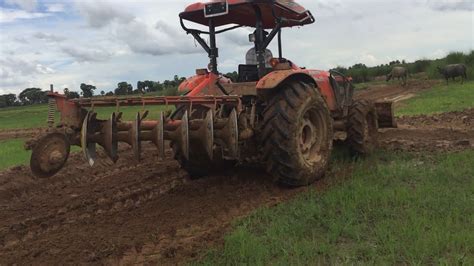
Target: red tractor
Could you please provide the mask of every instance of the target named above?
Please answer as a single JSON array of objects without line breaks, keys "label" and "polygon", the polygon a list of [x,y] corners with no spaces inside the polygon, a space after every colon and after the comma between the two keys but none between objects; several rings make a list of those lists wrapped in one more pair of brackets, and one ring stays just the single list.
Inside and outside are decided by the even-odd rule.
[{"label": "red tractor", "polygon": [[[283,57],[281,38],[282,28],[312,24],[315,20],[310,12],[292,0],[216,0],[208,3],[197,3],[190,5],[179,15],[182,27],[186,33],[191,34],[211,58],[208,68],[196,70],[196,75],[183,82],[179,88],[183,96],[171,97],[99,97],[88,99],[67,100],[65,96],[55,93],[48,94],[61,114],[61,121],[55,128],[51,127],[48,134],[31,143],[32,150],[31,167],[33,173],[39,177],[48,177],[57,173],[64,165],[68,157],[71,145],[81,146],[86,159],[92,167],[96,160],[96,144],[101,145],[112,161],[117,161],[118,142],[124,142],[131,146],[137,160],[140,160],[141,147],[145,142],[156,145],[160,156],[164,156],[165,144],[170,144],[176,158],[191,177],[201,177],[220,167],[250,162],[263,164],[277,182],[291,186],[307,185],[322,177],[326,171],[332,150],[335,130],[348,133],[346,143],[355,154],[368,154],[376,147],[379,124],[388,128],[394,125],[391,102],[377,105],[367,101],[354,101],[351,79],[337,72],[306,69]],[[238,65],[238,80],[231,80],[218,71],[218,49],[216,45],[216,35],[241,27],[251,27],[256,30],[249,37],[254,46],[251,63]],[[135,105],[146,107],[152,105],[175,105],[174,112],[167,116],[163,113],[148,115],[148,111],[137,113],[135,121],[122,121],[120,112],[112,113],[109,120],[98,120],[94,107]],[[278,58],[269,57],[267,47],[276,38],[278,42]],[[189,28],[186,22],[192,22],[206,26],[206,30]],[[203,36],[208,36],[209,42],[204,41]]]}]

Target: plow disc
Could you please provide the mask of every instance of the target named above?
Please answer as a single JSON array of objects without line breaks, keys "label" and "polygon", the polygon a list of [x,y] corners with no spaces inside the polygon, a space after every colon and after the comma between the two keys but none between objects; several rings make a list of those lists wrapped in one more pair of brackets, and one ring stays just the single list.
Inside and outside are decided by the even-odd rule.
[{"label": "plow disc", "polygon": [[118,159],[117,151],[119,142],[126,143],[131,146],[134,156],[138,162],[141,160],[142,146],[142,142],[148,141],[154,144],[157,148],[160,157],[164,157],[165,149],[165,140],[172,141],[178,145],[182,154],[189,157],[189,123],[188,116],[186,111],[181,119],[166,124],[163,113],[161,112],[158,120],[145,120],[149,112],[137,113],[134,121],[120,121],[121,115],[112,114],[109,120],[103,121],[96,118],[97,114],[91,111],[87,113],[82,125],[81,134],[81,145],[83,154],[90,167],[94,165],[97,158],[96,143],[102,147],[109,158],[115,163]]},{"label": "plow disc", "polygon": [[214,118],[214,113],[211,109],[207,111],[205,117],[190,120],[186,109],[179,120],[166,120],[162,112],[158,115],[158,120],[144,120],[148,114],[148,111],[143,114],[137,113],[134,121],[121,121],[116,118],[121,116],[112,114],[109,120],[103,121],[96,118],[97,114],[93,112],[88,112],[83,121],[81,132],[81,144],[83,153],[86,160],[90,166],[94,165],[97,157],[96,148],[96,144],[100,145],[111,160],[115,163],[118,158],[117,151],[119,141],[130,145],[138,162],[141,158],[142,142],[150,142],[154,144],[158,150],[159,157],[163,158],[165,153],[165,141],[169,141],[178,148],[178,153],[187,160],[191,159],[190,156],[190,149],[191,143],[203,150],[210,160],[212,160],[216,143],[222,147],[223,158],[236,159],[238,155],[238,136],[237,113],[234,108],[228,118]]},{"label": "plow disc", "polygon": [[117,122],[115,112],[111,115],[110,119],[99,124],[96,118],[96,113],[88,112],[84,120],[81,131],[81,143],[82,151],[86,159],[90,166],[94,165],[97,157],[96,148],[96,143],[103,147],[105,151],[108,156],[114,163],[117,161],[118,157],[117,153],[118,145]]}]

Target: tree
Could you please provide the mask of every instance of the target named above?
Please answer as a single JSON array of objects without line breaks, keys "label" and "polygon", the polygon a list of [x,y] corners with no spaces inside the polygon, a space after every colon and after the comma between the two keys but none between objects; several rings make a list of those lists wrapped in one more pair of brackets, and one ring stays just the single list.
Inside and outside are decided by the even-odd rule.
[{"label": "tree", "polygon": [[103,96],[105,95],[105,92],[103,90],[99,93]]},{"label": "tree", "polygon": [[20,93],[18,98],[24,106],[25,105],[35,104],[46,103],[48,102],[47,92],[43,92],[40,88],[27,88]]},{"label": "tree", "polygon": [[145,82],[139,81],[137,83],[137,89],[139,93],[144,93],[145,91],[146,86]]},{"label": "tree", "polygon": [[64,89],[64,94],[67,98],[68,99],[73,99],[80,98],[80,96],[78,92],[72,91],[71,91],[67,88]]},{"label": "tree", "polygon": [[162,85],[159,81],[157,82],[153,82],[149,81],[151,82],[151,87],[150,87],[152,91],[162,91],[163,89],[163,83]]},{"label": "tree", "polygon": [[237,82],[239,77],[238,72],[234,71],[235,72],[230,72],[224,75],[226,77],[230,78],[233,82]]},{"label": "tree", "polygon": [[86,98],[90,98],[93,97],[94,93],[94,90],[96,90],[96,87],[92,85],[84,84],[86,83],[81,83],[80,88],[82,92],[82,96]]},{"label": "tree", "polygon": [[110,91],[111,92],[108,92],[104,95],[107,96],[114,96],[114,93]]},{"label": "tree", "polygon": [[4,95],[0,95],[0,108],[14,106],[16,103],[16,95],[14,94],[6,94]]},{"label": "tree", "polygon": [[115,94],[118,95],[123,95],[132,94],[133,92],[133,86],[130,84],[126,82],[121,82],[117,84],[117,88],[115,90]]}]

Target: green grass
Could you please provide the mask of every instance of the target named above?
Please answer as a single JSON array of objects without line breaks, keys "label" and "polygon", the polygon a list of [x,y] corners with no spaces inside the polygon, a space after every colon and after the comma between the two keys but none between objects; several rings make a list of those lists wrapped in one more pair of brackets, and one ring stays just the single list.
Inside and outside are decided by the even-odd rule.
[{"label": "green grass", "polygon": [[[198,264],[211,265],[290,265],[343,264],[347,265],[440,264],[458,264],[473,265],[474,261],[474,197],[474,151],[467,151],[462,153],[420,157],[403,154],[379,154],[365,160],[354,162],[337,159],[333,166],[333,179],[334,184],[325,192],[310,191],[301,195],[296,199],[273,208],[263,208],[256,211],[253,215],[238,222],[231,233],[226,236],[224,246],[211,252]],[[352,167],[352,174],[340,174],[337,169]]]},{"label": "green grass", "polygon": [[[0,171],[14,166],[23,165],[28,165],[30,160],[31,152],[24,149],[25,140],[21,139],[14,139],[12,140],[0,141]],[[71,148],[71,152],[79,152],[81,147],[72,146]]]},{"label": "green grass", "polygon": [[403,102],[401,107],[397,111],[397,115],[409,115],[428,114],[444,112],[457,111],[474,107],[474,82],[470,81],[463,84],[457,83],[452,83],[448,86],[445,84],[436,86],[431,90],[421,93],[415,97],[407,100]]},{"label": "green grass", "polygon": [[31,151],[26,151],[24,148],[24,140],[20,139],[16,139],[14,140],[0,141],[0,170],[2,170],[14,166],[27,164],[31,155]]},{"label": "green grass", "polygon": [[[142,106],[132,106],[128,107],[122,107],[118,110],[123,113],[123,120],[134,120],[137,113],[147,109],[149,112],[147,119],[151,119],[154,120],[158,119],[159,112],[162,111],[167,112],[165,111],[174,110],[174,106],[147,106],[144,110]],[[108,119],[112,113],[116,111],[116,107],[104,107],[100,108],[96,108],[95,110],[98,114],[98,117],[102,119]]]},{"label": "green grass", "polygon": [[31,106],[24,106],[18,107],[0,108],[0,129],[25,128],[32,128],[45,127],[47,124],[47,105],[35,105]]},{"label": "green grass", "polygon": [[[31,106],[27,106],[6,108],[0,108],[0,129],[38,128],[47,126],[47,105],[35,105]],[[133,106],[129,107],[121,107],[120,110],[123,114],[123,120],[133,120],[136,113],[143,110],[143,106]],[[174,106],[146,106],[146,110],[150,111],[149,119],[157,118],[159,111],[173,110]],[[96,108],[95,110],[98,114],[98,118],[106,119],[110,116],[112,112],[116,111],[116,107],[107,107],[103,108]],[[55,120],[59,122],[59,115],[57,112]]]}]

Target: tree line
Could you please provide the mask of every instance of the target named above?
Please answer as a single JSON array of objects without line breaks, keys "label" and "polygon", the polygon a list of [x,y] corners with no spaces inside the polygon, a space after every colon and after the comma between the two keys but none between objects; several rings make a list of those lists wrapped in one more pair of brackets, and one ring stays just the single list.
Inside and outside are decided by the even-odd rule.
[{"label": "tree line", "polygon": [[333,69],[347,76],[352,77],[355,83],[369,82],[380,76],[384,76],[391,72],[392,68],[395,66],[402,66],[406,68],[410,74],[415,74],[423,72],[427,73],[429,78],[434,79],[439,79],[441,77],[437,70],[437,67],[441,67],[450,64],[465,64],[468,68],[468,79],[474,79],[474,51],[469,52],[471,53],[455,52],[449,53],[446,57],[434,60],[424,59],[418,60],[414,62],[408,63],[404,60],[401,61],[397,60],[384,64],[372,67],[368,67],[364,64],[359,63],[349,67],[344,67],[340,66]]},{"label": "tree line", "polygon": [[[371,81],[378,77],[388,74],[394,66],[405,66],[410,74],[415,74],[423,72],[427,73],[429,78],[436,79],[442,78],[436,68],[449,64],[455,64],[460,63],[465,64],[468,68],[468,80],[474,80],[474,50],[469,53],[455,52],[450,53],[444,58],[432,60],[424,59],[409,63],[397,60],[377,66],[369,67],[361,63],[356,64],[350,67],[336,67],[335,70],[352,77],[354,82],[358,83]],[[88,98],[96,96],[114,96],[143,94],[148,93],[148,94],[168,96],[178,95],[178,87],[186,78],[175,75],[173,79],[161,82],[148,80],[142,81],[138,81],[135,87],[131,84],[127,82],[119,82],[114,90],[106,92],[102,90],[98,92],[96,86],[83,83],[79,87],[80,92],[72,91],[67,88],[63,90],[65,95],[70,99],[82,97]],[[0,108],[5,107],[48,103],[47,92],[39,88],[27,88],[21,92],[18,96],[14,94],[8,94],[0,95]],[[235,82],[238,77],[238,72],[232,72],[225,75],[230,78]]]},{"label": "tree line", "polygon": [[[152,81],[148,80],[142,81],[138,81],[135,88],[129,83],[124,81],[118,83],[116,88],[112,91],[106,92],[104,90],[98,91],[96,86],[84,83],[80,84],[79,91],[81,92],[72,91],[68,88],[64,88],[63,91],[64,95],[69,99],[80,98],[80,97],[89,98],[96,96],[113,96],[132,95],[150,93],[157,95],[170,96],[178,95],[178,87],[186,78],[175,75],[172,80],[166,80],[162,82],[158,81]],[[14,94],[8,94],[0,95],[0,108],[16,106],[20,106],[38,104],[43,104],[48,102],[47,91],[40,88],[27,88],[21,92],[18,96]]]}]

